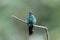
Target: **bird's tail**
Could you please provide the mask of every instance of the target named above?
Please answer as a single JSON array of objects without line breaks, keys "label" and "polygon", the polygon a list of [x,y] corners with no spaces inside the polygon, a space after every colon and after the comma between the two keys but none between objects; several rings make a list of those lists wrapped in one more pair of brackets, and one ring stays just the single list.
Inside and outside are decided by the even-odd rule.
[{"label": "bird's tail", "polygon": [[33,34],[33,30],[32,32],[33,28],[33,25],[31,23],[29,26],[29,35],[32,35]]}]

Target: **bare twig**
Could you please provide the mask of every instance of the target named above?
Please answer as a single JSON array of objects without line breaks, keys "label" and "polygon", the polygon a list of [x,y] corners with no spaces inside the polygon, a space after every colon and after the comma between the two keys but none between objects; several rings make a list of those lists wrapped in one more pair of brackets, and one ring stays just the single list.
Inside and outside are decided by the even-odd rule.
[{"label": "bare twig", "polygon": [[43,26],[34,25],[34,27],[38,27],[44,29],[45,29],[47,40],[50,40],[49,35],[48,28]]},{"label": "bare twig", "polygon": [[45,29],[47,38],[47,40],[50,40],[48,29]]},{"label": "bare twig", "polygon": [[[45,29],[46,33],[47,40],[51,40],[49,39],[49,35],[48,28],[43,26],[39,26],[34,24],[33,26],[35,27],[39,27],[40,28]],[[12,17],[19,21],[20,21],[27,24],[26,21],[23,20],[13,15],[12,16]]]},{"label": "bare twig", "polygon": [[13,15],[12,16],[12,17],[19,21],[20,21],[24,23],[25,23],[27,22]]}]

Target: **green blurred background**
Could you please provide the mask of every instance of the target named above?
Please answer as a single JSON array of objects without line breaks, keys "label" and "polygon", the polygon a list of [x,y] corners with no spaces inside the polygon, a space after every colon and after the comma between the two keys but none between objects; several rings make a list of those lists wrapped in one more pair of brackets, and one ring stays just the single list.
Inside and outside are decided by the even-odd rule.
[{"label": "green blurred background", "polygon": [[[50,38],[50,40],[60,40],[60,0],[0,0],[0,40],[29,40],[28,37],[29,39],[28,34],[28,29],[27,25],[26,25],[23,23],[17,21],[12,18],[11,15],[15,15],[20,18],[23,19],[25,19],[27,17],[29,10],[32,10],[33,11],[35,16],[36,16],[37,20],[37,24],[40,25],[45,26],[49,28]],[[45,33],[43,34],[41,35],[44,35],[46,33],[41,29],[41,32],[39,28],[35,28],[36,32],[41,34],[41,33]],[[25,26],[27,27],[24,27]]]}]

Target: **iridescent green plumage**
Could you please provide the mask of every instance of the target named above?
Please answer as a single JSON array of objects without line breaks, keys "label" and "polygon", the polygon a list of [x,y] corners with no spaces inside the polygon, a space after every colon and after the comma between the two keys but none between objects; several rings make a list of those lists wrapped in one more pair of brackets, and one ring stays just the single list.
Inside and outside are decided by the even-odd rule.
[{"label": "iridescent green plumage", "polygon": [[26,21],[29,27],[29,35],[30,35],[34,32],[32,31],[33,29],[33,24],[36,24],[36,19],[34,15],[33,15],[31,11],[29,12],[29,16],[28,16]]},{"label": "iridescent green plumage", "polygon": [[33,24],[36,24],[36,19],[34,15],[33,16],[32,12],[29,12],[29,16],[27,18],[26,22],[29,23],[29,20],[32,21]]}]

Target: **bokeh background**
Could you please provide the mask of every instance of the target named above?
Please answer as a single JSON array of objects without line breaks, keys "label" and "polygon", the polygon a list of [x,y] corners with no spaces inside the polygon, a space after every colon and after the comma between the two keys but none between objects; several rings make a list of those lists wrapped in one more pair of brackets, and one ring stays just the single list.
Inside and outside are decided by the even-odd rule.
[{"label": "bokeh background", "polygon": [[[50,40],[60,40],[60,0],[0,0],[0,40],[29,40],[29,35],[28,35],[28,26],[21,22],[19,22],[11,17],[12,15],[16,15],[18,17],[22,19],[26,19],[27,16],[28,16],[28,12],[29,12],[29,10],[32,10],[33,11],[33,13],[36,17],[37,18],[37,23],[39,25],[45,26],[49,28]],[[46,40],[46,35],[45,35],[45,32],[44,29],[41,29],[41,28],[34,28],[35,32],[34,33],[36,34],[36,36],[39,35],[40,36],[42,35],[42,37],[41,37],[42,38],[41,40]],[[32,37],[30,37],[30,39],[32,40]],[[37,40],[38,40],[38,38],[36,37],[35,38],[37,38]],[[36,40],[34,39],[34,40]],[[34,36],[33,36],[34,37]],[[42,37],[43,37],[43,38]],[[40,39],[39,39],[40,40]]]}]

